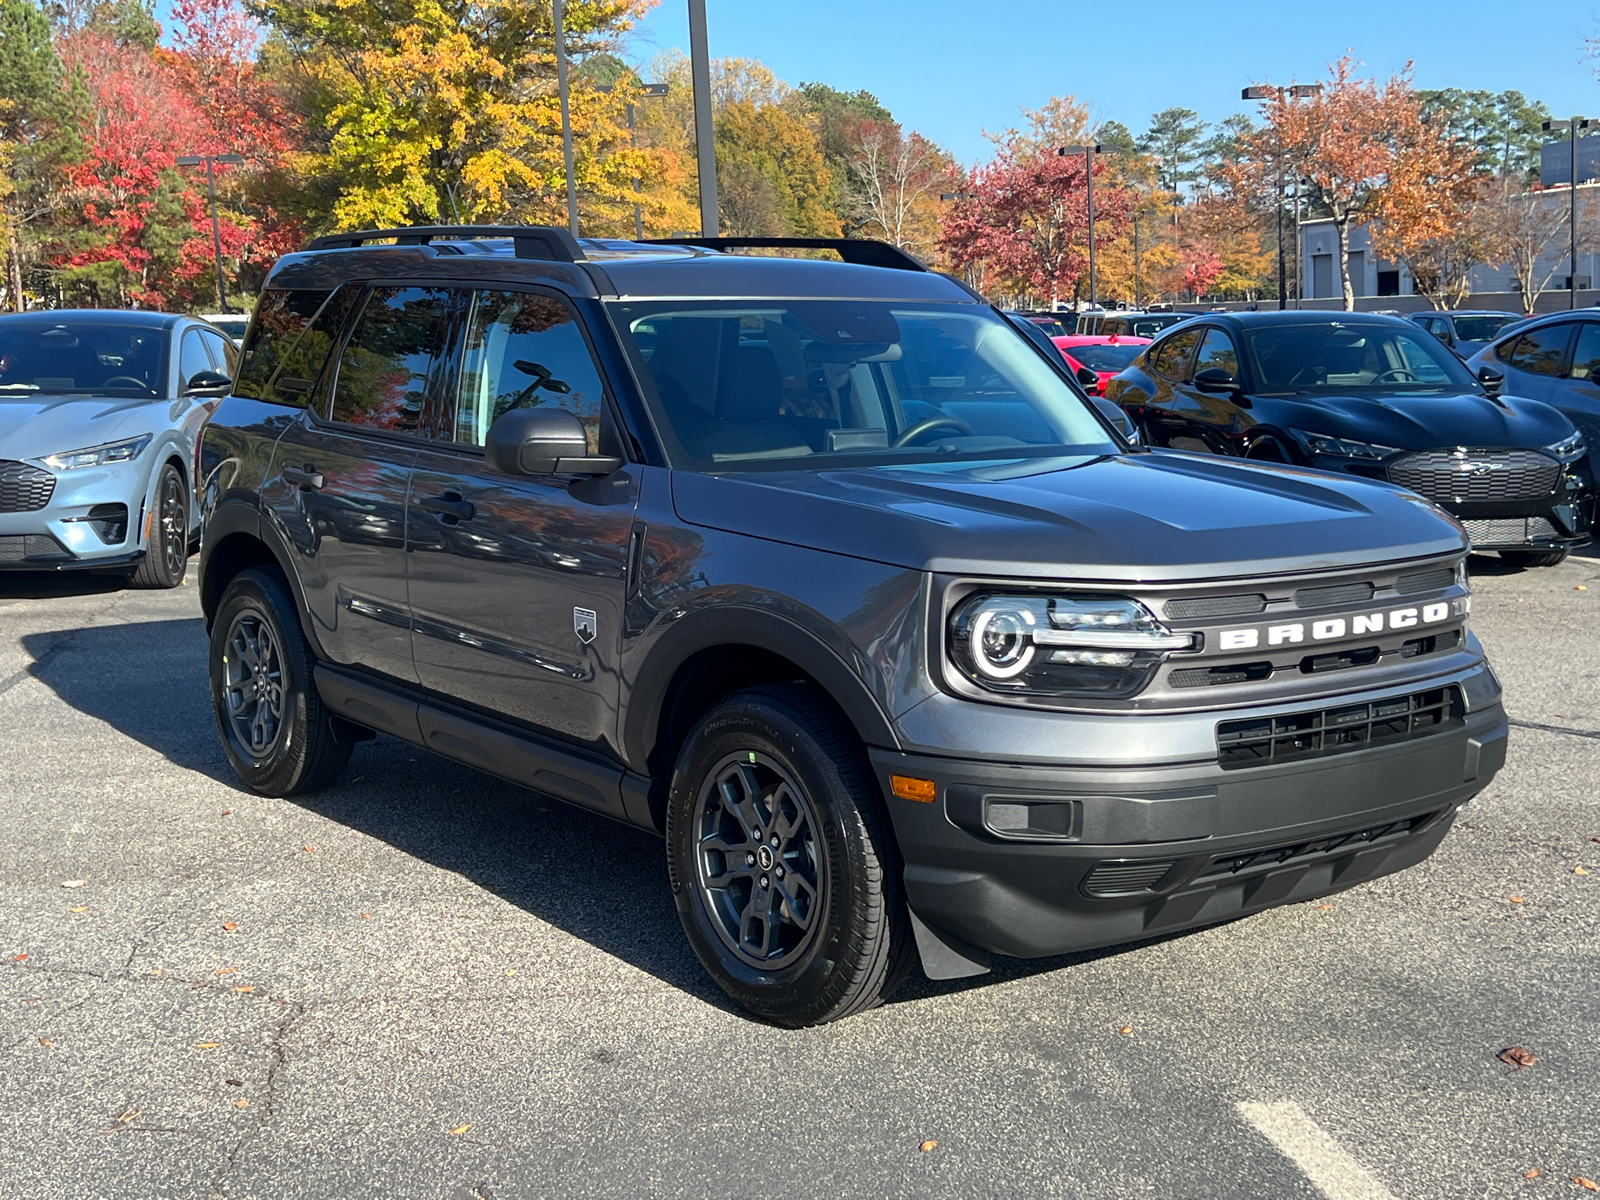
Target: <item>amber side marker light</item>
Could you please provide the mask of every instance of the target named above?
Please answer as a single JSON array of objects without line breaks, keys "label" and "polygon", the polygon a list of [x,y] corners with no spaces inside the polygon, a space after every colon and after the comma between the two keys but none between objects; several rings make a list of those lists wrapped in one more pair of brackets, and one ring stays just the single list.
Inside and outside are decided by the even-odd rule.
[{"label": "amber side marker light", "polygon": [[891,777],[891,784],[894,795],[903,799],[920,802],[931,803],[937,799],[937,785],[933,780],[923,779],[894,774]]}]

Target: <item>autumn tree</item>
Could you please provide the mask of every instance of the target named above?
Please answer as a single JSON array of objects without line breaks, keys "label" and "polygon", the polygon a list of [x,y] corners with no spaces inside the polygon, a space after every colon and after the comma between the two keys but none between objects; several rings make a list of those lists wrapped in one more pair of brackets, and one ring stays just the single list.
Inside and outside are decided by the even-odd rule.
[{"label": "autumn tree", "polygon": [[[1485,260],[1508,267],[1521,295],[1525,312],[1531,314],[1537,297],[1565,261],[1565,254],[1550,252],[1562,246],[1570,229],[1567,190],[1529,186],[1520,172],[1509,175],[1501,174],[1483,184],[1472,214],[1472,229],[1481,241]],[[1578,209],[1578,247],[1580,254],[1600,245],[1597,223],[1600,219],[1600,205],[1591,196]]]},{"label": "autumn tree", "polygon": [[894,123],[865,122],[858,127],[855,153],[848,163],[852,184],[852,208],[862,233],[917,253],[928,254],[938,241],[939,191],[954,178],[954,164],[951,157],[918,133],[906,134]]},{"label": "autumn tree", "polygon": [[1371,248],[1382,258],[1407,264],[1416,290],[1426,296],[1435,308],[1454,308],[1470,293],[1470,270],[1487,257],[1488,248],[1480,225],[1470,218],[1483,182],[1474,172],[1477,155],[1471,144],[1455,136],[1447,121],[1425,118],[1418,107],[1399,111],[1396,126],[1391,129],[1391,164],[1372,209]]},{"label": "autumn tree", "polygon": [[734,236],[840,236],[839,218],[829,205],[833,182],[815,133],[804,113],[792,105],[741,100],[726,104],[715,117],[718,190],[724,231]]}]

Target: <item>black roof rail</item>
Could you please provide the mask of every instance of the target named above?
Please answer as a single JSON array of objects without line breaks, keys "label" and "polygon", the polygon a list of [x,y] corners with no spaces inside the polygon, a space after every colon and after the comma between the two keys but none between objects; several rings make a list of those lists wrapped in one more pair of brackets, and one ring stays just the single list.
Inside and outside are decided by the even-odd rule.
[{"label": "black roof rail", "polygon": [[885,242],[866,239],[787,237],[676,237],[644,240],[645,244],[675,245],[720,250],[740,248],[813,249],[833,250],[845,263],[912,271],[925,272],[929,269],[920,261],[902,249]]},{"label": "black roof rail", "polygon": [[442,225],[351,231],[321,236],[310,241],[304,248],[308,251],[356,248],[370,242],[392,239],[399,245],[427,245],[435,239],[451,240],[510,239],[514,242],[515,257],[573,263],[586,261],[583,250],[568,230],[558,227],[527,226]]}]

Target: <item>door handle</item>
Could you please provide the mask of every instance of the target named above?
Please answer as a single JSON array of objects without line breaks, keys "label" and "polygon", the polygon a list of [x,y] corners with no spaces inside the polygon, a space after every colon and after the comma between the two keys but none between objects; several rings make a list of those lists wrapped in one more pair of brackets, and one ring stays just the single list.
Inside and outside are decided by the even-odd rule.
[{"label": "door handle", "polygon": [[476,511],[473,504],[460,498],[457,493],[447,493],[443,496],[422,498],[419,502],[420,507],[439,516],[444,523],[449,524],[473,520]]},{"label": "door handle", "polygon": [[315,471],[310,463],[303,469],[290,466],[282,468],[281,476],[287,482],[301,489],[310,491],[321,490],[325,485],[325,477],[320,473]]}]

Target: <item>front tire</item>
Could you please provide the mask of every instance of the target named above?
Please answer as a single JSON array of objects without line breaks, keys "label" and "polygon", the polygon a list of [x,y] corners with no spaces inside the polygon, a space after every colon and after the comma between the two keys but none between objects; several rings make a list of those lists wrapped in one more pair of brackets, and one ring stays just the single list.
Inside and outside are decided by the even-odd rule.
[{"label": "front tire", "polygon": [[746,1010],[779,1026],[802,1027],[827,1023],[878,1005],[899,985],[912,964],[913,944],[900,878],[901,866],[883,803],[858,741],[822,697],[805,685],[783,683],[731,695],[707,713],[687,739],[675,766],[667,812],[668,869],[681,923],[697,956],[723,992]]},{"label": "front tire", "polygon": [[180,585],[185,576],[189,551],[188,515],[189,511],[187,490],[180,472],[171,462],[161,468],[153,502],[154,510],[144,555],[129,579],[134,587],[145,589],[170,589]]},{"label": "front tire", "polygon": [[1500,557],[1514,565],[1526,568],[1552,567],[1566,560],[1569,554],[1569,549],[1542,551],[1520,550],[1500,551]]},{"label": "front tire", "polygon": [[246,787],[260,795],[279,797],[309,793],[333,784],[348,763],[353,743],[339,721],[324,707],[313,680],[314,657],[300,627],[298,612],[283,577],[273,569],[255,568],[240,573],[228,585],[213,621],[210,654],[210,677],[215,721],[229,763]]}]

